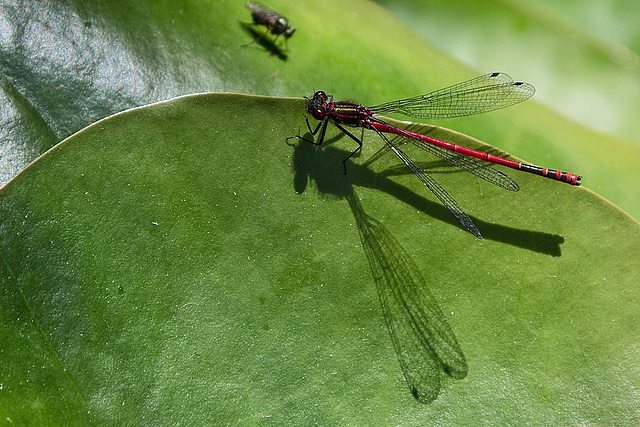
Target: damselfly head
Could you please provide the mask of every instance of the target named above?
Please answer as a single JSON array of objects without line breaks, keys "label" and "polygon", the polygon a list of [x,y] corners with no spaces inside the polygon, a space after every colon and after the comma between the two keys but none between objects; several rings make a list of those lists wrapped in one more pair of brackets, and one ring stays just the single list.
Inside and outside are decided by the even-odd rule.
[{"label": "damselfly head", "polygon": [[306,110],[313,115],[314,119],[320,120],[326,116],[326,105],[328,98],[327,94],[323,91],[318,91],[314,93],[312,98],[308,100]]},{"label": "damselfly head", "polygon": [[328,98],[327,94],[323,91],[318,91],[314,93],[313,98],[319,100],[319,102],[324,103],[328,100]]}]

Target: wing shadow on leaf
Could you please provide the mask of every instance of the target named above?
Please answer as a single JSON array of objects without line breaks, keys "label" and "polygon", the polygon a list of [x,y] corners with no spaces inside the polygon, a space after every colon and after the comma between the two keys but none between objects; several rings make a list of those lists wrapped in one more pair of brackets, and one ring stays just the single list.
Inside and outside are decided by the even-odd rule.
[{"label": "wing shadow on leaf", "polygon": [[380,222],[365,213],[355,192],[351,192],[346,197],[356,220],[361,239],[376,285],[384,316],[403,374],[413,395],[420,403],[430,404],[438,397],[441,387],[441,371],[456,379],[462,379],[468,374],[468,368],[464,355],[451,328],[427,286],[418,268],[398,242]]},{"label": "wing shadow on leaf", "polygon": [[[377,189],[393,196],[440,220],[459,225],[446,208],[439,203],[433,202],[394,182],[391,178],[397,171],[388,174],[373,172],[368,166],[349,163],[347,167],[347,176],[343,174],[343,161],[350,153],[330,147],[340,136],[328,140],[320,148],[304,142],[293,144],[294,189],[299,193],[303,193],[311,179],[320,193],[347,200],[355,218],[361,239],[377,288],[385,320],[404,376],[414,397],[420,402],[429,404],[434,401],[440,393],[442,372],[455,379],[462,379],[467,375],[468,369],[464,355],[451,328],[430,291],[418,268],[400,244],[382,224],[364,211],[352,184]],[[564,241],[563,237],[546,233],[511,228],[487,223],[474,218],[487,238],[553,256],[561,256],[560,246]]]},{"label": "wing shadow on leaf", "polygon": [[[305,190],[309,179],[314,181],[320,193],[337,196],[343,198],[353,191],[351,185],[380,190],[400,200],[438,220],[458,226],[462,226],[441,203],[429,199],[396,182],[392,178],[397,171],[393,168],[391,173],[375,172],[368,167],[369,161],[364,166],[349,161],[347,165],[347,176],[343,176],[343,161],[350,153],[327,146],[340,137],[325,141],[321,148],[302,142],[294,144],[293,165],[295,174],[294,185],[296,192],[300,193]],[[561,246],[565,240],[561,235],[521,229],[486,222],[472,216],[473,221],[481,231],[484,239],[491,240],[552,256],[561,256]],[[458,171],[458,169],[437,159],[433,164],[448,171]],[[431,194],[428,189],[424,188],[426,197]],[[429,168],[425,163],[420,165]],[[311,134],[304,137],[311,138]]]},{"label": "wing shadow on leaf", "polygon": [[[356,221],[361,239],[376,285],[386,324],[405,379],[414,398],[422,403],[431,404],[441,392],[443,372],[452,378],[461,379],[467,375],[468,369],[464,355],[452,330],[416,265],[399,243],[381,223],[365,213],[357,195],[350,184],[348,177],[341,173],[341,162],[334,171],[331,163],[325,163],[328,167],[319,169],[326,171],[322,179],[315,173],[303,172],[304,167],[296,169],[295,190],[303,190],[309,177],[313,177],[321,192],[335,195],[348,201]],[[294,154],[294,164],[299,166],[305,163],[308,157]]]}]

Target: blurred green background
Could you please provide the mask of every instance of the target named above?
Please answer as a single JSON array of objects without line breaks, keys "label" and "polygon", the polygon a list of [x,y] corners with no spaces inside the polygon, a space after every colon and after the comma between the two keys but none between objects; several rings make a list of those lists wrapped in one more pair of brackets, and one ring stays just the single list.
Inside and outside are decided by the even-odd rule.
[{"label": "blurred green background", "polygon": [[377,1],[427,40],[465,64],[478,70],[493,69],[506,70],[521,79],[535,83],[538,92],[535,99],[567,117],[591,128],[626,139],[637,146],[640,142],[640,124],[636,118],[640,105],[640,29],[636,19],[640,12],[640,3],[626,0],[584,2],[566,1],[383,1]]}]

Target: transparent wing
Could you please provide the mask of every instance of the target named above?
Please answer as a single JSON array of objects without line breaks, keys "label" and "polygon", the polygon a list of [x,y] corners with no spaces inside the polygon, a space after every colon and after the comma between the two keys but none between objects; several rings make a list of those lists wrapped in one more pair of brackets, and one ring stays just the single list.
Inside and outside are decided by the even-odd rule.
[{"label": "transparent wing", "polygon": [[387,145],[403,162],[433,193],[441,202],[459,221],[464,227],[478,238],[482,238],[482,235],[471,219],[458,204],[452,196],[447,193],[441,185],[419,166],[397,146],[376,129],[372,128],[385,141]]},{"label": "transparent wing", "polygon": [[253,12],[262,13],[268,13],[276,15],[279,15],[276,11],[269,7],[258,2],[247,2],[245,6],[246,6],[246,8]]},{"label": "transparent wing", "polygon": [[283,15],[269,7],[260,3],[256,2],[247,2],[245,6],[251,11],[253,17],[257,24],[269,26],[274,24],[277,20],[282,18],[286,19]]},{"label": "transparent wing", "polygon": [[402,100],[394,101],[378,105],[370,108],[376,113],[398,113],[408,116],[427,119],[448,118],[477,114],[504,108],[521,102],[529,98],[535,93],[535,89],[531,84],[522,82],[515,82],[508,74],[495,72],[488,74],[445,88],[423,95]]},{"label": "transparent wing", "polygon": [[422,403],[431,403],[437,398],[441,387],[441,372],[445,373],[453,378],[460,379],[467,375],[468,369],[464,355],[450,326],[446,320],[435,299],[427,288],[418,268],[397,241],[382,224],[364,212],[356,194],[352,192],[347,197],[354,215],[377,288],[385,320],[404,376],[414,397]]},{"label": "transparent wing", "polygon": [[[519,191],[519,186],[510,176],[499,170],[485,163],[475,159],[420,140],[412,137],[410,133],[406,133],[391,139],[391,144],[396,145],[394,141],[397,138],[406,139],[416,146],[438,157],[459,168],[502,188],[512,191]],[[401,133],[405,129],[398,128]]]}]

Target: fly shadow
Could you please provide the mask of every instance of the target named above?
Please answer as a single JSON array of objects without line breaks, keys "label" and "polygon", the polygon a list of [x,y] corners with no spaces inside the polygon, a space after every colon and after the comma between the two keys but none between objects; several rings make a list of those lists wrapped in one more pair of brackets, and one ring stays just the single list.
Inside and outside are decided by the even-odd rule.
[{"label": "fly shadow", "polygon": [[252,41],[244,44],[241,46],[245,47],[249,46],[254,43],[257,43],[265,49],[269,51],[270,55],[274,55],[285,62],[288,58],[288,56],[275,42],[275,40],[269,37],[265,37],[266,33],[257,31],[254,27],[254,24],[250,23],[240,22],[239,20],[239,24],[243,29],[243,30],[249,34],[253,39]]}]

